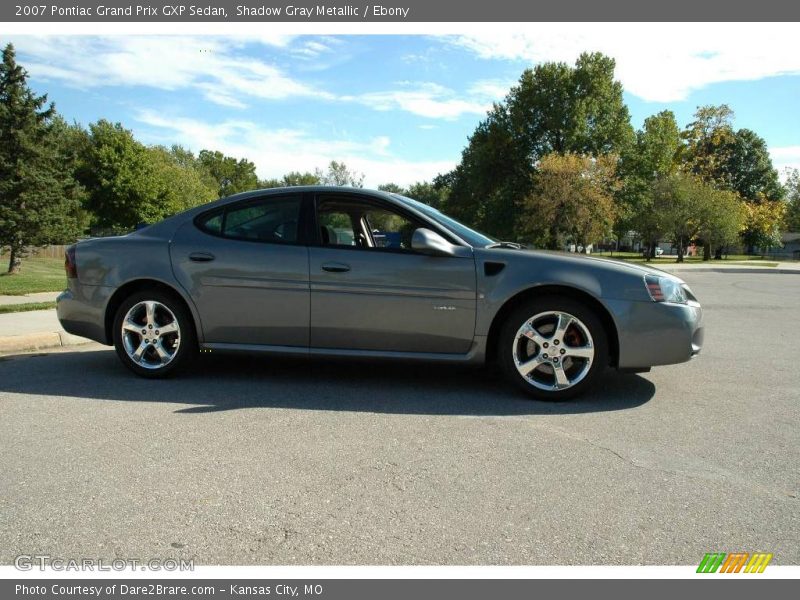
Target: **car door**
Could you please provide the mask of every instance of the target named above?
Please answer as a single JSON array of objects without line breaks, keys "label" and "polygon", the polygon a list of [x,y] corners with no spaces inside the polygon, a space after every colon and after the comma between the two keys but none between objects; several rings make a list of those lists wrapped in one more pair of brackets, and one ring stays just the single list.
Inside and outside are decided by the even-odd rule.
[{"label": "car door", "polygon": [[410,248],[411,235],[417,227],[432,227],[398,206],[359,195],[339,195],[331,193],[316,195],[316,242],[309,250],[311,297],[310,341],[311,348],[336,348],[361,350],[440,353],[467,353],[474,338],[476,302],[476,280],[474,259],[470,248],[462,246],[460,256],[433,256],[420,254]]},{"label": "car door", "polygon": [[302,194],[286,194],[281,196],[267,195],[231,204],[202,214],[178,229],[171,245],[171,255],[175,276],[192,297],[200,315],[205,343],[250,344],[308,348],[309,310],[308,250],[301,232]]}]

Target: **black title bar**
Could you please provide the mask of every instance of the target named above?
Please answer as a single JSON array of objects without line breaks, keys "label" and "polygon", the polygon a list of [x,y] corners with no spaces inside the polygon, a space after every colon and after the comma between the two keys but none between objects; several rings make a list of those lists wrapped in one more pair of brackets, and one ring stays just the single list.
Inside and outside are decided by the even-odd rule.
[{"label": "black title bar", "polygon": [[567,2],[554,2],[550,0],[451,0],[447,2],[428,0],[385,0],[381,2],[325,2],[252,0],[207,0],[167,3],[160,1],[134,3],[124,0],[12,0],[0,3],[0,22],[175,22],[184,21],[207,22],[521,22],[589,21],[602,22],[625,21],[736,21],[759,22],[800,20],[800,3],[780,0],[672,0],[661,2],[642,0],[571,0]]},{"label": "black title bar", "polygon": [[722,577],[718,575],[704,575],[696,579],[656,580],[442,580],[356,580],[348,579],[326,580],[272,580],[244,579],[240,580],[160,579],[46,579],[0,580],[0,597],[33,600],[85,600],[91,598],[103,600],[177,600],[246,598],[250,600],[370,600],[440,600],[448,598],[463,600],[484,600],[488,598],[506,600],[532,600],[563,597],[572,598],[646,598],[653,600],[704,599],[714,595],[736,600],[757,596],[781,598],[791,597],[798,586],[795,580],[767,579],[758,581],[741,577]]}]

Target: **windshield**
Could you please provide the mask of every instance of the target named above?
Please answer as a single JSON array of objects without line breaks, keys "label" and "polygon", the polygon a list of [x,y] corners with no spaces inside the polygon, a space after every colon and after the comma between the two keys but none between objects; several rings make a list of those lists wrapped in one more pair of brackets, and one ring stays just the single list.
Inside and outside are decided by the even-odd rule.
[{"label": "windshield", "polygon": [[413,199],[397,194],[391,194],[396,198],[418,210],[474,247],[485,247],[497,241],[492,237],[476,231],[457,221],[428,205]]}]

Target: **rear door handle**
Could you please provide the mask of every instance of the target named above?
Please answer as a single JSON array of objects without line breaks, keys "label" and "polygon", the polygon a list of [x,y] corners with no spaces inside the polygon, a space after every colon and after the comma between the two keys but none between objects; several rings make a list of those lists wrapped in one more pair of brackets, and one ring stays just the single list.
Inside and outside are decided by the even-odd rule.
[{"label": "rear door handle", "polygon": [[322,268],[324,271],[336,273],[346,272],[350,271],[350,266],[343,263],[333,262],[322,264]]},{"label": "rear door handle", "polygon": [[205,252],[194,252],[189,254],[189,259],[194,262],[208,262],[212,261],[216,258],[213,254]]}]

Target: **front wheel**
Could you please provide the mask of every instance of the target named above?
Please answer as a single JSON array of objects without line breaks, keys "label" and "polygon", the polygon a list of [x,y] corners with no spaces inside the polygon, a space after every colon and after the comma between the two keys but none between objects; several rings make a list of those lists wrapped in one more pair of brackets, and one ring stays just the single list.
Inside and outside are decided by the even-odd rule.
[{"label": "front wheel", "polygon": [[171,295],[156,291],[143,291],[132,295],[123,302],[115,315],[113,336],[115,349],[123,364],[138,375],[150,378],[166,376],[187,365],[196,353],[197,344],[191,317],[183,304]]},{"label": "front wheel", "polygon": [[498,358],[507,377],[522,390],[537,399],[557,401],[572,398],[592,386],[608,364],[608,342],[604,327],[594,312],[581,303],[569,298],[553,296],[538,298],[527,302],[513,311],[504,324],[500,334]]}]

